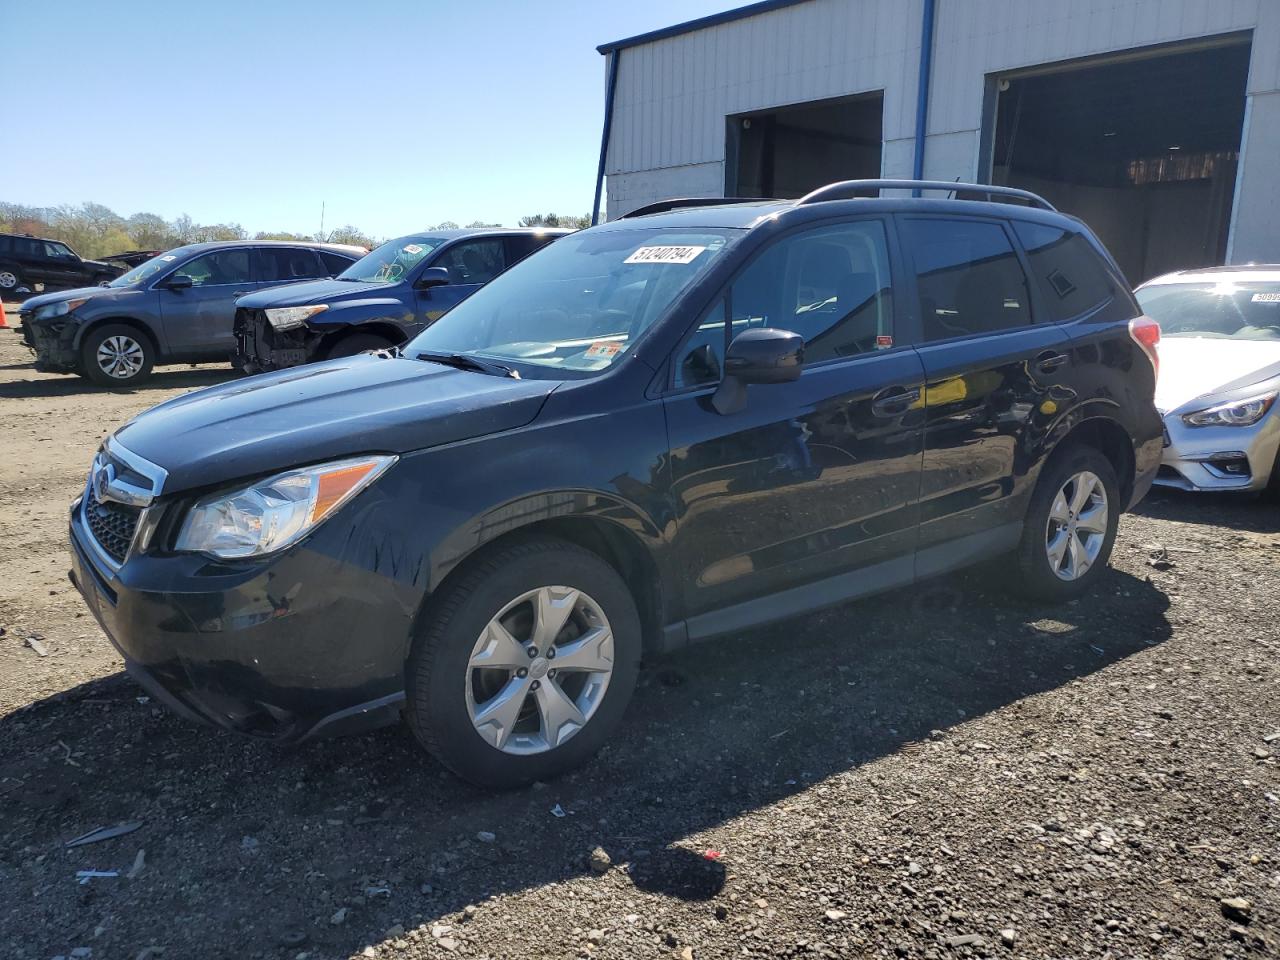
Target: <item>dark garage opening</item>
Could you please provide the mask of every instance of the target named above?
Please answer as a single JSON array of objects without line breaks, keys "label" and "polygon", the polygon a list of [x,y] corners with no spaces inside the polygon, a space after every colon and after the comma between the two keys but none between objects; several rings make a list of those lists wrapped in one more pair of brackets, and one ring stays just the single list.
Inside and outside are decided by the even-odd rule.
[{"label": "dark garage opening", "polygon": [[1251,40],[1247,34],[1222,38],[1209,47],[1055,68],[1048,71],[995,79],[997,102],[991,157],[992,182],[1034,190],[1064,211],[1082,218],[1099,234],[1133,284],[1172,270],[1220,264],[1225,258],[1245,106]]},{"label": "dark garage opening", "polygon": [[820,186],[839,180],[880,177],[881,165],[883,93],[879,92],[848,98],[810,103],[727,117],[726,196],[796,198]]}]

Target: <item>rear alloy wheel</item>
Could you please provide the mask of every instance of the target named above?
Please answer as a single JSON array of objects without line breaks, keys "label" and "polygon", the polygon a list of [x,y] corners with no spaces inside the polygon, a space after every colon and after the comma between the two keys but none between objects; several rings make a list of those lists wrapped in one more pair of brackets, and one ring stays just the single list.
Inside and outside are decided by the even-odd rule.
[{"label": "rear alloy wheel", "polygon": [[84,374],[96,384],[113,387],[131,387],[145,380],[150,374],[154,361],[154,352],[149,340],[133,328],[122,325],[109,325],[93,330],[83,341],[81,361]]},{"label": "rear alloy wheel", "polygon": [[484,786],[510,787],[552,777],[584,762],[599,748],[618,723],[635,684],[639,664],[640,628],[634,602],[618,573],[596,555],[567,542],[528,541],[494,551],[460,577],[433,608],[426,631],[415,643],[409,665],[407,714],[413,730],[428,749],[460,776]]},{"label": "rear alloy wheel", "polygon": [[14,291],[21,285],[21,279],[15,272],[6,268],[7,269],[0,269],[0,295]]},{"label": "rear alloy wheel", "polygon": [[1021,542],[1017,554],[1017,581],[1021,591],[1036,598],[1053,601],[1069,600],[1085,592],[1106,566],[1115,538],[1121,508],[1118,485],[1112,465],[1097,449],[1080,445],[1054,456],[1045,467],[1027,509]]}]

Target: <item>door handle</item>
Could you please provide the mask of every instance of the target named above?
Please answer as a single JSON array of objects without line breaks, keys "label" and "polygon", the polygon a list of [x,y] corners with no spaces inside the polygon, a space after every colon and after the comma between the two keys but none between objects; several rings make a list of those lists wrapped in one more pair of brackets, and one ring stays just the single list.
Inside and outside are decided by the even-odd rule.
[{"label": "door handle", "polygon": [[920,388],[907,388],[897,386],[886,388],[875,395],[872,404],[872,411],[876,416],[885,417],[897,416],[903,413],[920,399],[921,393]]},{"label": "door handle", "polygon": [[1056,370],[1067,362],[1069,357],[1065,354],[1047,350],[1037,355],[1035,362],[1035,367],[1038,372],[1048,374]]}]

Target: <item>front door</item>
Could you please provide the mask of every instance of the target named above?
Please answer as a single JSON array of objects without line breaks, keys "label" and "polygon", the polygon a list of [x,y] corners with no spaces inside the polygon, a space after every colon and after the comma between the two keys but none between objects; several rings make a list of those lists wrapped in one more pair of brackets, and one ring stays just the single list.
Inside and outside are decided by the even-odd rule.
[{"label": "front door", "polygon": [[919,349],[927,379],[924,401],[927,414],[920,509],[920,576],[928,575],[961,563],[960,553],[994,553],[1016,545],[1040,432],[1054,422],[1054,412],[1069,401],[1069,338],[1061,327],[1035,316],[1025,269],[1004,221],[978,218],[904,217],[899,221],[904,250],[916,271],[922,329]]},{"label": "front door", "polygon": [[196,257],[175,269],[169,277],[183,275],[191,278],[193,286],[183,289],[166,289],[162,283],[157,285],[165,334],[170,354],[180,357],[228,358],[234,351],[235,345],[233,329],[235,300],[257,288],[253,278],[252,247],[236,246],[213,251]]},{"label": "front door", "polygon": [[[678,555],[686,582],[685,603],[690,636],[716,633],[903,581],[911,577],[922,444],[923,367],[914,349],[894,345],[894,298],[886,224],[878,219],[860,219],[787,234],[752,259],[673,356],[672,391],[666,398],[672,492],[677,518]],[[748,327],[785,328],[801,334],[806,340],[805,369],[796,383],[750,386],[744,410],[724,417],[710,405],[728,340]]]}]

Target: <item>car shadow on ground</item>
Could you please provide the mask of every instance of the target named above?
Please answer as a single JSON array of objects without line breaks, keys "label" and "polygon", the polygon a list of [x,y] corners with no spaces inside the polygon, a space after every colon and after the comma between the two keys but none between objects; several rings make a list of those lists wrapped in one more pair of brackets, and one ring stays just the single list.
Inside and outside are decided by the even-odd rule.
[{"label": "car shadow on ground", "polygon": [[191,389],[219,384],[238,377],[238,373],[230,368],[200,367],[164,369],[157,370],[144,382],[135,386],[122,388],[102,387],[76,375],[68,375],[56,378],[45,378],[0,384],[0,398],[21,399],[58,397],[105,391],[116,393],[145,393],[153,391]]},{"label": "car shadow on ground", "polygon": [[1257,494],[1241,493],[1212,493],[1184,491],[1174,488],[1154,487],[1144,500],[1135,508],[1134,513],[1155,519],[1222,527],[1258,533],[1280,533],[1280,503]]},{"label": "car shadow on ground", "polygon": [[[52,921],[77,909],[87,931],[111,918],[100,943],[106,955],[122,955],[156,942],[183,957],[182,930],[219,943],[222,955],[292,957],[303,941],[314,958],[351,955],[395,924],[417,927],[491,896],[590,875],[590,851],[601,845],[617,867],[609,881],[688,901],[716,896],[733,861],[707,856],[703,833],[835,777],[854,777],[855,802],[892,807],[911,804],[909,786],[882,783],[866,765],[900,751],[930,762],[922,740],[972,737],[957,725],[1062,686],[1161,643],[1170,636],[1167,598],[1152,584],[1111,568],[1086,599],[1052,608],[1009,599],[996,588],[999,571],[981,569],[701,646],[645,666],[632,708],[614,741],[585,769],[549,784],[501,794],[464,785],[421,752],[402,727],[285,750],[217,731],[193,728],[138,698],[144,693],[122,675],[86,684],[0,719],[0,874],[22,911],[21,947],[51,956],[77,941]],[[125,837],[64,852],[63,843],[94,827],[140,819],[143,828]],[[80,869],[118,869],[122,875],[79,887],[72,877]],[[133,881],[123,876],[142,848],[147,868]],[[346,906],[341,926],[329,917]]]}]

